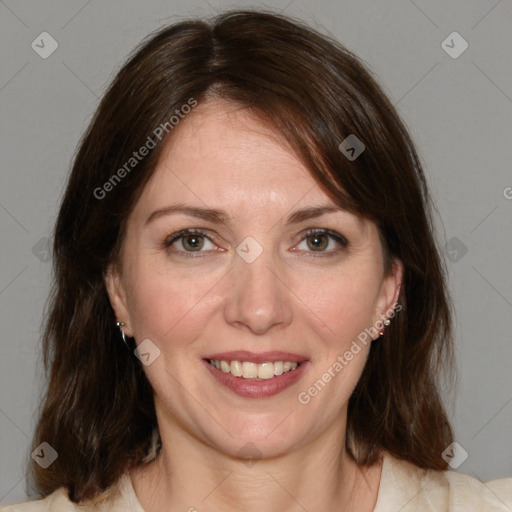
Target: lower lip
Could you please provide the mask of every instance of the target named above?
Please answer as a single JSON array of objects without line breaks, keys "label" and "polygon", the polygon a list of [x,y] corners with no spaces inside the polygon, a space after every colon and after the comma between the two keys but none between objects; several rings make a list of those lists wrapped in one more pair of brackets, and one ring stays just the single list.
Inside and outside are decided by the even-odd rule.
[{"label": "lower lip", "polygon": [[250,398],[264,398],[273,396],[283,391],[293,385],[303,374],[310,362],[304,361],[294,370],[290,370],[279,376],[275,376],[269,379],[265,379],[258,381],[251,379],[245,379],[241,377],[236,377],[230,373],[226,373],[214,367],[208,361],[204,360],[202,362],[215,379],[221,384],[240,396]]}]

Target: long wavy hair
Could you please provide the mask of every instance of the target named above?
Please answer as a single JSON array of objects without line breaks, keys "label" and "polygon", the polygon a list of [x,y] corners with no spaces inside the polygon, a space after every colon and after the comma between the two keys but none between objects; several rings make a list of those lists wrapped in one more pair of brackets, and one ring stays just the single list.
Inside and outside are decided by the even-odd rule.
[{"label": "long wavy hair", "polygon": [[[122,343],[105,285],[106,269],[119,258],[126,220],[155,168],[164,142],[173,135],[171,118],[186,111],[184,106],[214,98],[227,100],[250,110],[285,138],[324,191],[338,204],[377,224],[386,257],[387,272],[394,257],[403,263],[404,273],[399,300],[401,310],[380,340],[373,344],[361,378],[349,401],[346,448],[359,465],[373,464],[383,449],[422,468],[446,469],[441,453],[452,441],[452,431],[440,394],[441,377],[453,367],[450,305],[447,297],[444,266],[435,242],[431,202],[421,163],[402,121],[376,81],[358,58],[337,42],[294,19],[264,11],[228,11],[210,20],[193,19],[168,26],[147,38],[122,67],[105,94],[78,148],[56,224],[54,236],[54,283],[43,344],[48,384],[34,438],[34,447],[46,441],[58,452],[58,458],[47,470],[32,462],[34,482],[43,497],[64,485],[71,501],[78,503],[96,499],[111,488],[125,471],[144,462],[154,445],[154,433],[158,434],[152,390],[139,361]],[[351,134],[365,144],[365,151],[355,160],[338,147]],[[133,157],[143,145],[150,149],[143,158]]]}]

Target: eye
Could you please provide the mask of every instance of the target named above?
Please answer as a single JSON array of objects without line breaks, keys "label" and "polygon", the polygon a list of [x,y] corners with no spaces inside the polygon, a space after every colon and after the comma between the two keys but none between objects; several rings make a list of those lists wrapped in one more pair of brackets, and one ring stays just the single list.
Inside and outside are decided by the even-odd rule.
[{"label": "eye", "polygon": [[300,250],[308,252],[325,253],[330,254],[335,253],[348,246],[348,241],[343,235],[326,229],[311,229],[306,232],[299,243],[294,250]]},{"label": "eye", "polygon": [[172,235],[165,240],[165,247],[173,249],[173,252],[182,252],[186,253],[203,252],[211,250],[215,250],[216,245],[212,242],[205,232],[199,229],[186,229]]}]

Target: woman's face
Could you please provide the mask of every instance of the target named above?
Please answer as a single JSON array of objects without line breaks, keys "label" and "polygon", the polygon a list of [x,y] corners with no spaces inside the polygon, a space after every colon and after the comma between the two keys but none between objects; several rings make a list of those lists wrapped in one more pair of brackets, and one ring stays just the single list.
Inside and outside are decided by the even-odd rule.
[{"label": "woman's face", "polygon": [[[348,400],[362,373],[372,340],[397,298],[401,269],[397,264],[392,275],[384,275],[382,248],[375,224],[337,208],[283,141],[244,110],[219,101],[200,104],[173,132],[153,176],[128,219],[119,272],[113,269],[106,281],[117,318],[125,322],[125,332],[136,339],[147,375],[153,387],[160,429],[183,430],[209,446],[232,455],[242,454],[248,446],[267,457],[304,446],[328,430],[343,434]],[[223,360],[219,370],[208,360]]]}]

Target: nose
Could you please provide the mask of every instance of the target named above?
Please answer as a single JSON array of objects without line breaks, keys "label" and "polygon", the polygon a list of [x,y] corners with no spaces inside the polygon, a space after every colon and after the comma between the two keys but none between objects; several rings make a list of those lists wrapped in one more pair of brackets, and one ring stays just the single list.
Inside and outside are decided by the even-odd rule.
[{"label": "nose", "polygon": [[225,302],[224,315],[226,322],[238,328],[244,329],[254,334],[261,335],[271,330],[282,328],[290,324],[292,319],[291,291],[286,285],[281,266],[264,252],[254,261],[249,263],[237,255],[234,256],[233,269],[231,273],[231,280],[227,298]]}]

